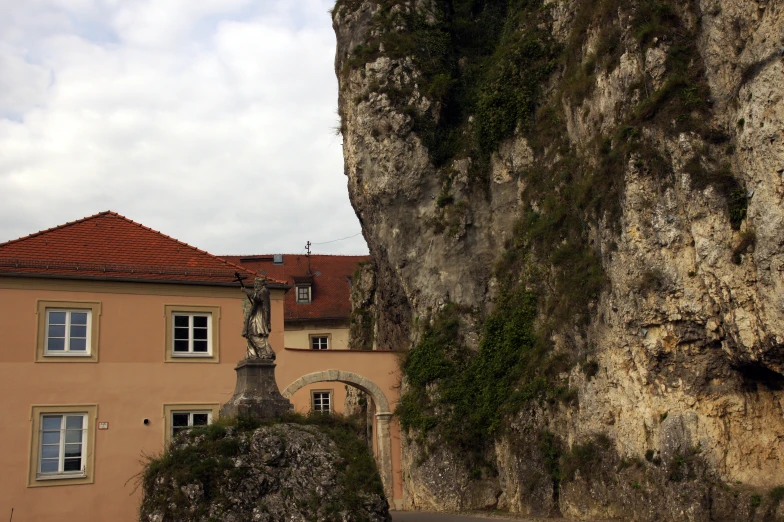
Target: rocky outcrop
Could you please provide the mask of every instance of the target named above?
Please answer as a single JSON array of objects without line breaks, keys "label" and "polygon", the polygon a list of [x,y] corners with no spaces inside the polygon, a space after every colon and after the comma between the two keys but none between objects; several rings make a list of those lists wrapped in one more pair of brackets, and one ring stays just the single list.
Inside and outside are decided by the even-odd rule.
[{"label": "rocky outcrop", "polygon": [[[475,353],[483,351],[486,319],[497,313],[499,297],[520,287],[539,295],[538,336],[564,365],[547,367],[550,389],[569,389],[558,398],[543,393],[514,407],[504,404],[503,428],[486,433],[493,469],[476,468],[439,435],[437,426],[450,412],[448,405],[434,406],[405,443],[404,474],[407,505],[446,509],[498,507],[524,513],[561,513],[576,517],[615,516],[624,511],[639,520],[700,520],[781,517],[772,487],[784,485],[784,217],[784,102],[784,7],[779,2],[734,0],[459,2],[376,0],[340,0],[332,12],[338,43],[336,66],[349,192],[376,267],[376,324],[387,332],[376,339],[378,347],[416,346],[446,304],[456,305],[464,344]],[[640,462],[632,471],[564,475],[571,457],[598,434],[608,437],[605,462]],[[677,498],[680,508],[663,509],[634,500],[636,494]],[[442,374],[423,385],[436,405],[447,376]],[[684,476],[672,472],[688,457],[700,470]],[[752,510],[716,511],[733,497]],[[543,445],[550,432],[557,442]]]},{"label": "rocky outcrop", "polygon": [[148,463],[143,476],[143,498],[140,511],[140,520],[154,522],[256,521],[329,520],[387,522],[391,520],[379,477],[367,447],[337,421],[333,426],[323,426],[283,423],[248,429],[242,422],[227,426],[219,425],[180,436],[163,456]]},{"label": "rocky outcrop", "polygon": [[376,286],[375,272],[373,264],[369,262],[361,262],[357,267],[351,281],[350,305],[352,309],[349,328],[349,349],[356,350],[370,350],[374,349],[376,333],[376,326],[375,319],[377,314],[375,294]]}]

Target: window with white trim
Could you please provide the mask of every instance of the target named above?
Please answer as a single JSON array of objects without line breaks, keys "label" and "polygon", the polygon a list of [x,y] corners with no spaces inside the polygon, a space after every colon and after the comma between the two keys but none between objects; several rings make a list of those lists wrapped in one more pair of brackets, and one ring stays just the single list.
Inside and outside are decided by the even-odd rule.
[{"label": "window with white trim", "polygon": [[172,438],[181,432],[194,427],[205,426],[212,422],[212,411],[173,411],[171,415],[171,436]]},{"label": "window with white trim", "polygon": [[87,429],[88,413],[68,413],[66,414],[41,414],[40,421],[39,445],[37,475],[37,479],[55,478],[86,477]]},{"label": "window with white trim", "polygon": [[212,354],[211,345],[212,314],[208,313],[193,313],[177,312],[173,314],[173,340],[172,353],[176,356],[208,356]]},{"label": "window with white trim", "polygon": [[91,349],[92,309],[52,309],[46,308],[46,317],[44,355],[77,356],[89,356]]},{"label": "window with white trim", "polygon": [[329,348],[329,336],[325,335],[315,335],[310,337],[311,349],[318,350],[325,350]]},{"label": "window with white trim", "polygon": [[325,391],[319,392],[312,392],[312,410],[316,412],[327,413],[331,413],[331,392]]},{"label": "window with white trim", "polygon": [[296,287],[297,292],[296,297],[296,301],[301,304],[304,303],[311,303],[311,285],[301,285]]}]

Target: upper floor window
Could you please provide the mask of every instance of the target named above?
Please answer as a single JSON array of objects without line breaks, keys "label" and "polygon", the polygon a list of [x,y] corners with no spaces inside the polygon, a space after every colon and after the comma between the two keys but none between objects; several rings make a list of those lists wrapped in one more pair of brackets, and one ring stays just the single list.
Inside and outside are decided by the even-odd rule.
[{"label": "upper floor window", "polygon": [[173,339],[173,355],[210,355],[210,344],[211,314],[207,313],[186,313],[178,312],[173,314],[173,322],[174,326]]},{"label": "upper floor window", "polygon": [[314,335],[310,337],[311,349],[318,350],[325,350],[329,348],[329,335]]},{"label": "upper floor window", "polygon": [[220,334],[219,330],[221,311],[219,306],[183,305],[164,305],[164,311],[166,322],[164,361],[168,362],[219,363],[219,346]]},{"label": "upper floor window", "polygon": [[37,301],[38,319],[38,332],[35,358],[36,362],[98,362],[98,355],[99,325],[101,313],[101,304],[96,302],[84,302],[44,301]]},{"label": "upper floor window", "polygon": [[90,334],[92,315],[90,309],[46,309],[46,326],[45,355],[63,355],[90,356]]},{"label": "upper floor window", "polygon": [[311,285],[301,285],[296,287],[297,292],[296,296],[297,300],[297,303],[311,303]]}]

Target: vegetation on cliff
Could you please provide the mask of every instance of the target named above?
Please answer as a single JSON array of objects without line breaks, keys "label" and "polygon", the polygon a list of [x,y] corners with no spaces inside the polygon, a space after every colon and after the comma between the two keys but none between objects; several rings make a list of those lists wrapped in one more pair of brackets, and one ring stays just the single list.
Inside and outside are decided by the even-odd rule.
[{"label": "vegetation on cliff", "polygon": [[460,322],[455,305],[448,305],[437,316],[433,324],[426,327],[420,342],[404,359],[402,369],[406,379],[407,389],[402,395],[396,411],[404,431],[413,430],[427,447],[428,436],[435,435],[431,440],[452,448],[468,459],[474,473],[479,474],[488,464],[484,458],[488,442],[501,429],[504,416],[516,410],[521,403],[534,399],[550,399],[567,395],[568,389],[552,387],[550,383],[557,365],[542,343],[537,342],[533,325],[536,314],[536,297],[533,293],[520,291],[502,296],[496,312],[484,322],[482,341],[478,353],[468,350],[460,334]]}]

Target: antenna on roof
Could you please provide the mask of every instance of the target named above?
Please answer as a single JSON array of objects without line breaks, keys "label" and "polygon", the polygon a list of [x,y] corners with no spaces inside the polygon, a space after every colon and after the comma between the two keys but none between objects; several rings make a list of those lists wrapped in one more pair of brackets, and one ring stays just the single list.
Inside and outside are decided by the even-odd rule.
[{"label": "antenna on roof", "polygon": [[311,252],[310,248],[311,246],[311,242],[307,240],[306,247],[307,256],[308,268],[308,274],[311,274],[310,258]]}]

